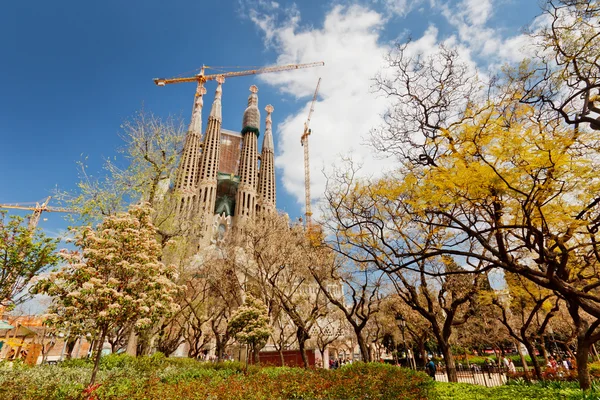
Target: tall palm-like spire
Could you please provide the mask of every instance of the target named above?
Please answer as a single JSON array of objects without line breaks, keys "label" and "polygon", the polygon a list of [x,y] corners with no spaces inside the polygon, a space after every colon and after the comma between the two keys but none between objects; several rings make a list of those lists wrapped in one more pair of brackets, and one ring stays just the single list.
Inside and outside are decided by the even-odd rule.
[{"label": "tall palm-like spire", "polygon": [[222,85],[224,81],[223,76],[216,79],[218,84],[208,121],[206,133],[204,138],[203,147],[199,164],[198,172],[197,193],[198,197],[197,202],[197,208],[198,212],[203,219],[203,229],[202,236],[207,237],[209,228],[212,227],[212,219],[215,207],[217,183],[217,175],[219,162],[222,118],[221,111]]},{"label": "tall palm-like spire", "polygon": [[236,196],[235,215],[235,224],[239,227],[243,224],[246,219],[254,217],[257,205],[256,199],[258,155],[257,148],[257,141],[260,131],[260,112],[258,108],[258,88],[254,85],[250,87],[251,94],[248,99],[248,105],[244,113],[241,133],[243,136],[242,151],[239,169],[239,176],[240,182]]},{"label": "tall palm-like spire", "polygon": [[197,87],[191,121],[187,132],[182,157],[177,172],[175,188],[181,196],[181,201],[177,209],[180,216],[184,217],[188,217],[194,203],[193,198],[198,177],[198,166],[200,158],[202,116],[203,100],[203,95],[206,94],[206,90],[202,83],[199,83]]},{"label": "tall palm-like spire", "polygon": [[272,122],[271,115],[274,109],[272,105],[267,105],[265,109],[267,112],[265,133],[262,146],[260,170],[258,188],[258,202],[260,212],[273,212],[276,208],[276,192],[275,181],[274,158],[274,150],[272,130]]}]

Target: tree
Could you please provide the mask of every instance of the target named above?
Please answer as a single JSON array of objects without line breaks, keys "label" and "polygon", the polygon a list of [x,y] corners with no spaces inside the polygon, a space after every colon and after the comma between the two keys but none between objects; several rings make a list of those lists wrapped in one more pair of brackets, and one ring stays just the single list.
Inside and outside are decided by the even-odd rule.
[{"label": "tree", "polygon": [[268,314],[266,306],[258,300],[253,297],[252,295],[248,294],[242,306],[235,311],[230,320],[228,328],[235,338],[241,343],[249,345],[253,355],[255,363],[259,363],[259,351],[266,343],[271,333]]},{"label": "tree", "polygon": [[492,348],[497,357],[500,354],[504,355],[506,348],[514,348],[514,338],[512,341],[506,330],[506,329],[500,321],[500,313],[498,309],[491,304],[491,299],[494,298],[495,291],[489,288],[485,288],[478,295],[478,300],[475,304],[474,315],[456,332],[455,343],[464,349],[466,361],[468,362],[468,353],[469,349],[476,349],[481,355],[486,348]]},{"label": "tree", "polygon": [[523,93],[521,100],[526,103],[535,105],[548,111],[551,118],[559,117],[569,124],[577,126],[581,124],[600,131],[600,66],[597,55],[600,51],[600,27],[598,23],[600,16],[600,3],[596,0],[547,0],[543,7],[543,15],[546,19],[547,23],[529,33],[535,44],[536,51],[533,58],[526,62],[515,77],[522,85]]},{"label": "tree", "polygon": [[[402,184],[388,186],[383,202],[390,202],[405,214],[403,226],[416,232],[430,233],[443,240],[428,248],[395,251],[394,257],[405,261],[395,265],[409,268],[419,261],[446,255],[471,258],[481,263],[483,269],[497,268],[520,275],[564,298],[569,309],[581,311],[600,319],[600,284],[596,274],[599,258],[597,233],[600,225],[597,170],[599,166],[597,137],[587,126],[568,126],[558,109],[550,110],[540,102],[523,103],[525,77],[529,76],[529,64],[525,63],[516,68],[508,68],[492,84],[479,81],[475,72],[464,66],[460,68],[458,53],[441,51],[442,59],[410,57],[401,45],[389,65],[399,70],[396,79],[379,78],[380,89],[390,97],[391,103],[387,124],[374,134],[382,149],[403,157],[408,156],[397,170],[396,180]],[[581,387],[588,385],[585,366],[579,367]],[[575,26],[572,37],[594,37],[578,31]],[[569,83],[567,73],[553,76]],[[437,80],[428,79],[431,67]],[[385,235],[375,239],[386,244],[387,239]],[[596,334],[586,334],[590,340],[598,338]]]},{"label": "tree", "polygon": [[[312,329],[311,336],[314,338],[315,344],[322,357],[325,355],[325,351],[329,345],[335,342],[343,336],[347,324],[345,316],[339,309],[330,309],[328,313],[324,317],[317,320]],[[329,361],[323,358],[323,368],[326,368],[325,364]]]},{"label": "tree", "polygon": [[430,339],[431,333],[430,323],[419,313],[415,311],[397,296],[388,296],[382,305],[383,313],[388,320],[388,325],[387,332],[393,335],[394,343],[389,343],[395,345],[404,341],[402,334],[402,329],[406,330],[411,342],[415,343],[419,351],[419,356],[423,367],[425,364],[428,356],[426,346],[427,341]]},{"label": "tree", "polygon": [[116,354],[119,350],[126,349],[127,341],[131,333],[134,328],[133,323],[129,323],[121,326],[116,326],[111,330],[107,334],[107,340],[111,347],[111,352]]},{"label": "tree", "polygon": [[[470,251],[475,251],[477,243],[471,238],[458,235],[441,228],[443,221],[432,218],[413,208],[408,199],[413,197],[411,181],[402,181],[394,176],[372,181],[357,179],[351,164],[349,169],[329,178],[326,195],[327,203],[326,217],[328,227],[333,233],[330,244],[336,251],[364,266],[371,266],[386,275],[400,298],[415,311],[421,314],[428,322],[445,359],[449,381],[457,381],[456,371],[449,341],[454,328],[463,324],[472,316],[477,294],[487,277],[483,272],[486,265],[476,256],[469,256]],[[464,266],[458,265],[454,251],[466,256],[459,259]],[[453,249],[445,254],[439,249]],[[418,199],[422,204],[426,196]]]},{"label": "tree", "polygon": [[153,210],[152,221],[156,229],[157,237],[163,249],[162,260],[169,263],[187,262],[189,245],[188,238],[194,223],[183,225],[176,220],[176,210],[180,194],[169,189],[169,182],[174,180],[178,164],[178,157],[182,150],[185,134],[184,126],[181,120],[170,117],[162,119],[149,112],[142,110],[121,125],[121,137],[125,144],[120,150],[123,159],[106,160],[103,173],[99,177],[89,173],[85,160],[78,163],[80,178],[76,192],[60,192],[55,195],[70,208],[75,210],[79,220],[85,223],[94,223],[104,218],[126,210],[130,205],[139,202],[147,202]]},{"label": "tree", "polygon": [[31,298],[31,294],[24,291],[33,279],[41,273],[57,265],[59,258],[55,251],[58,241],[47,237],[41,232],[37,230],[32,230],[24,223],[22,218],[14,216],[7,218],[5,212],[0,210],[0,307],[12,308]]},{"label": "tree", "polygon": [[174,269],[166,266],[159,261],[161,249],[155,238],[156,230],[151,221],[152,209],[146,205],[132,206],[129,212],[108,217],[95,229],[86,226],[76,234],[76,244],[80,250],[60,252],[67,265],[36,284],[35,291],[53,296],[53,302],[49,309],[48,324],[59,328],[91,333],[96,345],[94,367],[89,385],[94,383],[104,342],[110,330],[134,322],[137,330],[148,327],[163,317],[177,311],[178,305],[173,302],[179,287],[173,283]]},{"label": "tree", "polygon": [[[302,227],[298,225],[290,225],[286,216],[273,213],[263,215],[252,223],[241,228],[237,240],[237,247],[243,250],[246,260],[245,276],[247,280],[245,284],[248,292],[267,296],[277,301],[278,305],[288,316],[295,327],[296,333],[296,338],[304,366],[308,368],[308,360],[305,350],[306,343],[311,337],[310,333],[316,321],[327,313],[327,299],[320,287],[316,285],[309,270],[308,265],[314,260],[307,254],[308,240]],[[264,291],[268,287],[268,294]]]},{"label": "tree", "polygon": [[523,344],[531,356],[532,362],[537,379],[542,379],[541,368],[536,356],[536,349],[534,344],[536,340],[541,342],[543,347],[543,336],[549,323],[559,308],[558,300],[554,294],[515,274],[505,273],[505,279],[507,283],[507,296],[494,296],[492,302],[501,312],[498,318],[506,328],[510,336],[518,342]]},{"label": "tree", "polygon": [[114,215],[127,209],[129,205],[138,201],[147,201],[156,212],[160,211],[158,205],[168,187],[168,181],[174,177],[177,166],[177,158],[182,150],[185,131],[182,121],[170,117],[163,120],[149,112],[142,110],[121,125],[122,131],[120,135],[125,144],[120,151],[127,163],[124,168],[118,165],[122,161],[106,160],[104,167],[104,176],[99,178],[89,174],[85,160],[77,164],[80,170],[80,180],[77,193],[59,192],[58,196],[71,208],[77,210],[77,213],[84,222],[96,221],[105,217]]},{"label": "tree", "polygon": [[[201,303],[202,311],[195,316],[199,323],[200,318],[206,318],[206,323],[215,342],[215,351],[218,361],[223,360],[226,348],[230,341],[234,339],[228,327],[229,321],[234,311],[243,304],[244,284],[245,280],[244,275],[247,259],[241,256],[242,252],[235,241],[230,240],[229,234],[226,240],[217,247],[210,247],[202,254],[203,259],[199,266],[191,269],[190,273],[195,275],[198,280],[195,287],[204,287],[206,292]],[[196,328],[192,329],[190,325],[187,330],[192,338],[194,332],[196,336],[201,334]],[[201,324],[195,324],[196,327],[201,327]]]},{"label": "tree", "polygon": [[329,302],[340,310],[353,330],[361,353],[362,360],[366,362],[372,361],[371,356],[364,333],[367,324],[379,311],[381,298],[383,294],[381,290],[383,274],[381,271],[372,269],[367,266],[359,266],[350,262],[344,262],[341,257],[337,257],[327,248],[313,248],[307,249],[311,257],[309,269],[314,279]]}]

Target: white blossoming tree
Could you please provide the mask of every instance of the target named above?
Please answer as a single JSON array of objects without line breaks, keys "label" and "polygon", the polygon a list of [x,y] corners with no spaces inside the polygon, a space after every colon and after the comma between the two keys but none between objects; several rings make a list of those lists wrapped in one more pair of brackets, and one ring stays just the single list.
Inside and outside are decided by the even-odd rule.
[{"label": "white blossoming tree", "polygon": [[94,367],[89,385],[94,384],[103,343],[109,330],[134,322],[137,330],[146,328],[165,316],[177,311],[178,306],[173,300],[179,288],[172,280],[176,270],[160,262],[161,248],[156,239],[156,230],[151,221],[151,208],[146,205],[132,206],[129,212],[108,217],[95,229],[87,227],[78,232],[76,240],[77,251],[60,251],[67,265],[38,283],[34,291],[54,296],[49,311],[48,324],[80,334],[90,333],[95,340]]},{"label": "white blossoming tree", "polygon": [[262,302],[248,294],[243,305],[236,310],[228,324],[228,328],[233,336],[241,343],[247,344],[253,352],[255,362],[259,361],[258,352],[266,343],[271,333],[267,308]]}]

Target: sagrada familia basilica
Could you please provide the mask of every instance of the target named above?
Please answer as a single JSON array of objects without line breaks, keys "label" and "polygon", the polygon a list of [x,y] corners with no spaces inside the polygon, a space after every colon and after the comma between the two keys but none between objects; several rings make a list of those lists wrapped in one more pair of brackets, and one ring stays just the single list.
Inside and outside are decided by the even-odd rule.
[{"label": "sagrada familia basilica", "polygon": [[204,141],[201,134],[204,86],[197,93],[190,128],[186,137],[183,153],[177,173],[175,185],[175,190],[181,194],[177,210],[180,221],[198,224],[199,249],[208,245],[224,235],[230,229],[240,226],[260,213],[272,212],[276,211],[276,189],[274,159],[274,150],[271,115],[274,108],[269,104],[265,109],[267,113],[261,153],[258,152],[258,140],[260,136],[260,112],[258,106],[257,86],[251,86],[247,107],[244,111],[240,133],[222,129],[222,92],[223,78],[217,78],[218,84],[208,120]]}]

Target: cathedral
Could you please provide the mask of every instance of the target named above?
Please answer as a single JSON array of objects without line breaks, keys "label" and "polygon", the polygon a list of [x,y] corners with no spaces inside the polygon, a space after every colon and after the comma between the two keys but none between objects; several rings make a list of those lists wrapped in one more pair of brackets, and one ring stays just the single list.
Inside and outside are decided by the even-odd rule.
[{"label": "cathedral", "polygon": [[175,189],[180,195],[177,212],[180,223],[196,224],[200,248],[215,242],[228,230],[240,226],[260,213],[272,212],[276,210],[276,194],[274,160],[274,150],[271,115],[274,108],[269,104],[265,109],[267,113],[261,153],[258,152],[258,140],[260,136],[260,112],[258,106],[257,86],[251,86],[247,106],[243,115],[241,129],[239,133],[222,128],[222,92],[223,78],[218,78],[216,91],[210,112],[204,137],[201,136],[203,96],[206,92],[205,88],[199,85],[197,92],[189,130],[186,136],[182,157],[176,174]]}]

